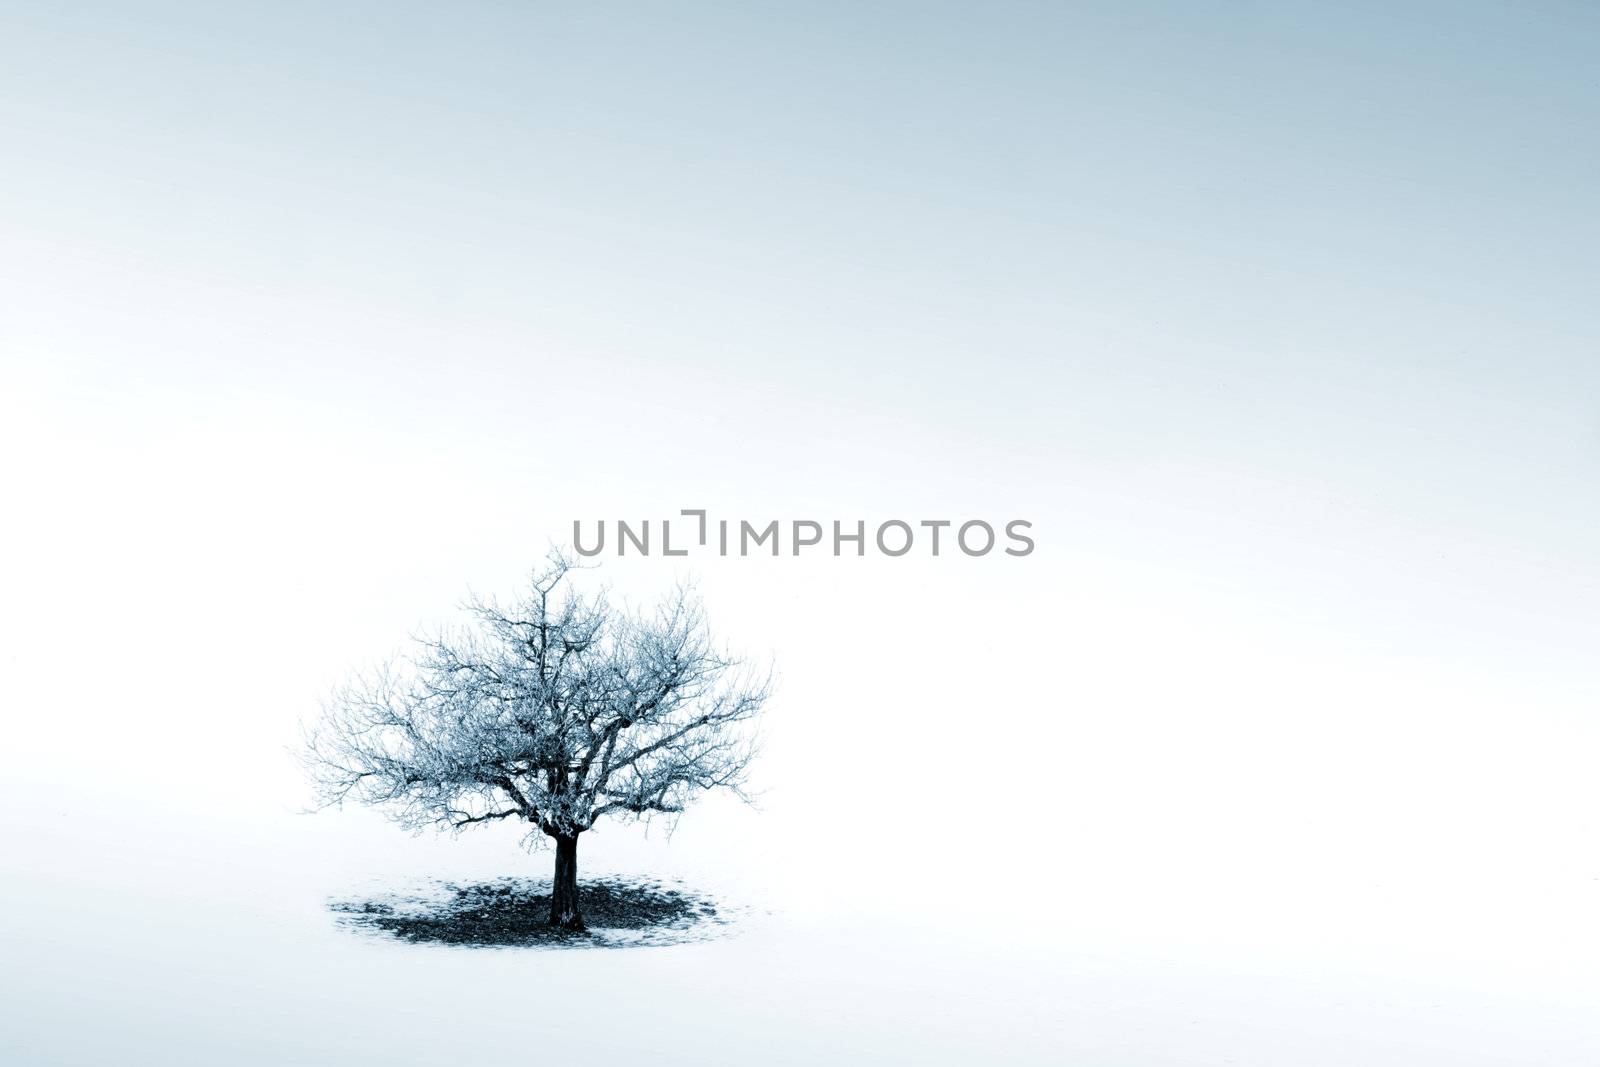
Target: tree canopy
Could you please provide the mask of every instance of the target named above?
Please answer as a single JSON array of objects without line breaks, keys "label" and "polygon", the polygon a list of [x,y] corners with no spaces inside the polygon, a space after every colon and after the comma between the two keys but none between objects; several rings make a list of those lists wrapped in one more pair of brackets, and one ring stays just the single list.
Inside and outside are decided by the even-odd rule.
[{"label": "tree canopy", "polygon": [[506,818],[531,823],[530,837],[574,838],[604,817],[676,816],[701,790],[726,789],[742,795],[753,748],[752,721],[768,697],[771,682],[715,649],[698,598],[682,585],[650,612],[617,611],[602,593],[586,597],[574,587],[574,563],[555,552],[524,593],[508,603],[476,597],[467,602],[468,624],[419,640],[413,653],[338,688],[305,738],[306,761],[324,805],[353,800],[382,806],[403,826],[459,829]]}]

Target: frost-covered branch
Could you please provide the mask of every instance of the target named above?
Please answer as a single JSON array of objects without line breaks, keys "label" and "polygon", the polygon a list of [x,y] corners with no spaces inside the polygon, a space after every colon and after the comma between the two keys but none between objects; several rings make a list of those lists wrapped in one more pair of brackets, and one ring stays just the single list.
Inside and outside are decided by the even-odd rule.
[{"label": "frost-covered branch", "polygon": [[700,790],[726,788],[740,795],[754,750],[751,725],[770,693],[769,681],[715,650],[696,596],[681,586],[649,616],[615,612],[602,596],[585,597],[571,587],[572,562],[556,553],[522,596],[507,604],[480,597],[467,603],[468,626],[422,639],[411,656],[355,679],[332,695],[319,722],[305,734],[305,758],[324,806],[351,800],[383,806],[402,826],[457,829],[512,818],[525,820],[550,837],[576,836],[603,816],[647,818],[656,813],[678,814]]}]

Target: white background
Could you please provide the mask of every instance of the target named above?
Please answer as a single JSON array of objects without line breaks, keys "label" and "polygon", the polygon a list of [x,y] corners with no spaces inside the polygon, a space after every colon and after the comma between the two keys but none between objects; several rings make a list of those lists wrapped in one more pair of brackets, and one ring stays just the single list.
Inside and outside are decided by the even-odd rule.
[{"label": "white background", "polygon": [[[1238,9],[1201,20],[1191,8],[622,9],[91,7],[6,9],[0,425],[3,472],[3,994],[0,1047],[14,1063],[497,1062],[620,1055],[666,1062],[1072,1062],[1118,1064],[1578,1064],[1600,1055],[1596,746],[1595,385],[1592,16],[1577,7]],[[478,952],[384,944],[338,931],[323,907],[328,896],[426,878],[546,874],[509,829],[414,840],[370,812],[301,814],[310,797],[288,750],[329,686],[451,614],[466,590],[510,591],[576,519],[659,519],[696,506],[728,519],[1032,519],[1033,556],[609,560],[597,576],[637,601],[694,572],[721,636],[779,669],[754,809],[710,799],[666,838],[619,826],[585,836],[580,871],[677,875],[748,909],[736,938],[641,952]]]}]

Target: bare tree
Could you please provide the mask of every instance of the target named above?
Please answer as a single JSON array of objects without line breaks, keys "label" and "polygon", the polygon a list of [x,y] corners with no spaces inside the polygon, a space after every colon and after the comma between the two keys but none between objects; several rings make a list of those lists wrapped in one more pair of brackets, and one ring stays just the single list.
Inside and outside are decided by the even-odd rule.
[{"label": "bare tree", "polygon": [[700,790],[724,788],[740,795],[752,751],[751,721],[768,697],[769,685],[714,649],[697,599],[682,586],[650,614],[614,611],[602,595],[587,598],[572,588],[573,563],[558,551],[513,604],[475,597],[467,603],[472,625],[418,641],[417,653],[339,688],[305,736],[305,759],[324,807],[353,800],[382,806],[406,828],[459,828],[508,819],[530,822],[528,842],[554,841],[555,865],[550,922],[566,929],[584,929],[577,898],[576,855],[578,837],[604,816],[627,818],[675,817]]}]

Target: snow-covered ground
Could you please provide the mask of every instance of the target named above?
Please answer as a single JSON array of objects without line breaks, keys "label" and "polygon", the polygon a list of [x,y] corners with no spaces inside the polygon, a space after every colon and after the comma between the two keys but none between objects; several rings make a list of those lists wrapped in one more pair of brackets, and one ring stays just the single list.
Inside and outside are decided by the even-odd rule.
[{"label": "snow-covered ground", "polygon": [[[0,1060],[21,1064],[350,1064],[521,1063],[529,1058],[646,1060],[681,1064],[974,1063],[1404,1065],[1583,1064],[1600,1056],[1592,999],[1594,969],[1549,968],[1552,930],[1594,945],[1593,913],[1579,901],[1550,899],[1542,916],[1474,911],[1447,952],[1417,954],[1431,934],[1403,904],[1359,945],[1308,947],[1331,900],[1309,902],[1293,916],[1299,944],[1240,944],[1252,925],[1236,908],[1218,907],[1215,928],[1185,906],[1181,876],[1162,890],[1184,921],[1156,913],[1141,937],[1127,908],[1075,915],[1071,889],[1021,878],[1004,859],[978,873],[952,851],[944,884],[906,884],[900,910],[869,889],[859,910],[799,885],[757,885],[685,860],[704,841],[685,829],[669,847],[625,834],[597,835],[590,869],[664,870],[744,906],[726,937],[645,950],[467,949],[403,943],[338,927],[324,905],[332,890],[393,885],[421,872],[469,880],[508,871],[542,874],[549,858],[505,852],[510,837],[415,842],[363,816],[296,816],[230,827],[95,811],[40,795],[6,806],[7,875],[0,887],[5,933]],[[820,855],[791,867],[820,879],[849,876]],[[1523,923],[1533,928],[1521,954],[1494,940]],[[1252,932],[1269,934],[1284,918],[1267,915]]]},{"label": "snow-covered ground", "polygon": [[[1,1061],[23,1064],[524,1063],[528,1057],[618,1057],[698,1064],[843,1062],[1439,1067],[1600,1061],[1600,852],[1593,844],[1595,743],[1576,635],[1548,627],[1543,646],[1486,636],[1476,662],[1463,654],[1486,617],[1458,613],[1459,630],[1412,638],[1402,660],[1366,599],[1324,601],[1325,614],[1287,633],[1204,585],[1155,579],[1107,554],[1008,568],[947,568],[940,559],[848,570],[833,563],[706,566],[702,593],[719,629],[779,658],[780,678],[754,777],[760,807],[709,797],[673,833],[603,824],[580,842],[580,872],[679,879],[735,905],[742,919],[723,938],[640,950],[478,950],[400,944],[340,927],[328,900],[442,880],[548,876],[550,853],[524,854],[512,826],[413,838],[367,809],[301,814],[311,794],[288,750],[330,680],[390,646],[429,604],[444,617],[466,571],[512,582],[522,556],[409,571],[403,539],[374,559],[304,550],[211,578],[211,544],[173,545],[135,529],[63,596],[47,571],[18,578],[29,611],[6,616],[9,775],[0,784]],[[107,615],[130,623],[84,653],[80,607],[96,597]],[[628,595],[643,595],[666,576],[612,563],[605,570]],[[951,603],[959,610],[965,652],[950,656]],[[1533,703],[1520,690],[1542,668],[1546,685]]]},{"label": "snow-covered ground", "polygon": [[[1550,623],[1526,642],[1501,615],[1435,590],[1435,600],[1396,620],[1370,606],[1429,579],[1384,573],[1344,598],[1318,588],[1275,594],[1194,578],[1181,545],[1170,544],[1161,571],[1091,550],[1011,567],[729,561],[703,567],[703,593],[714,624],[781,670],[753,774],[759,808],[708,797],[673,833],[602,824],[579,844],[580,873],[675,878],[736,905],[744,917],[728,937],[643,950],[469,950],[391,943],[338,926],[329,899],[443,880],[549,875],[550,854],[523,854],[512,826],[413,838],[367,809],[300,814],[311,792],[290,755],[298,721],[343,672],[391,648],[420,617],[446,617],[464,582],[503,589],[528,562],[515,541],[488,559],[429,555],[403,537],[364,557],[321,529],[237,523],[188,541],[132,526],[73,572],[17,571],[20,611],[4,616],[8,773],[0,785],[0,1060],[22,1064],[504,1063],[611,1056],[693,1064],[844,1062],[1432,1067],[1600,1062],[1600,866],[1583,628]],[[648,561],[606,565],[620,595],[643,596],[671,576]]]}]

